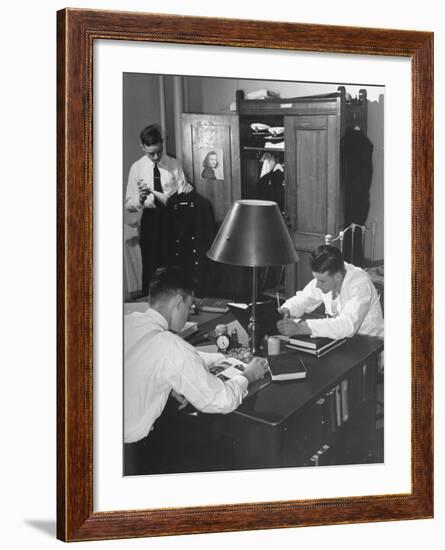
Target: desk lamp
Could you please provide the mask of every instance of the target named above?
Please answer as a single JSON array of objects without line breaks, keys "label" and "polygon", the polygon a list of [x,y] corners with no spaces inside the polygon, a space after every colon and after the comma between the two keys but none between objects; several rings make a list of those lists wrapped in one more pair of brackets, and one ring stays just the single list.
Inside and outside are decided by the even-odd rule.
[{"label": "desk lamp", "polygon": [[251,200],[237,200],[232,206],[226,216],[214,241],[206,256],[215,261],[232,265],[252,267],[252,305],[249,326],[249,332],[252,354],[256,354],[256,311],[257,289],[257,268],[295,263],[299,258],[277,203],[271,201]]}]

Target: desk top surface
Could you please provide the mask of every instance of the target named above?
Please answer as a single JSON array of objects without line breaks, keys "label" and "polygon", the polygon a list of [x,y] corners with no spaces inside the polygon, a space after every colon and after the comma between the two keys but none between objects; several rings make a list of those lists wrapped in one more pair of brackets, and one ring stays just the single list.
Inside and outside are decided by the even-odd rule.
[{"label": "desk top surface", "polygon": [[[234,413],[249,418],[254,421],[268,424],[272,426],[277,426],[302,407],[315,400],[344,377],[351,369],[366,362],[369,358],[383,350],[383,341],[377,338],[359,335],[355,336],[339,347],[319,359],[308,354],[300,354],[307,367],[308,372],[307,379],[282,382],[271,382],[265,387],[244,401]],[[201,313],[190,318],[199,322],[200,330],[211,330],[218,323],[227,323],[235,319],[231,313],[220,314],[210,313]]]},{"label": "desk top surface", "polygon": [[278,425],[303,406],[317,399],[330,388],[335,385],[353,368],[364,363],[371,357],[383,349],[383,343],[380,339],[366,336],[356,335],[341,346],[320,358],[314,357],[308,354],[299,354],[306,365],[308,373],[306,379],[282,382],[272,382],[257,393],[245,400],[237,410],[236,413],[258,421],[267,423],[271,425]]},{"label": "desk top surface", "polygon": [[[369,358],[383,350],[383,341],[377,338],[359,335],[355,336],[336,349],[319,358],[304,353],[300,354],[307,367],[308,372],[307,379],[282,382],[271,382],[265,387],[244,401],[234,413],[250,418],[255,421],[275,426],[279,425],[299,409],[310,402],[315,400],[326,391],[341,380],[353,368],[366,362]],[[217,322],[229,322],[234,319],[231,313],[213,315],[211,319],[198,318],[201,329],[210,329]]]}]

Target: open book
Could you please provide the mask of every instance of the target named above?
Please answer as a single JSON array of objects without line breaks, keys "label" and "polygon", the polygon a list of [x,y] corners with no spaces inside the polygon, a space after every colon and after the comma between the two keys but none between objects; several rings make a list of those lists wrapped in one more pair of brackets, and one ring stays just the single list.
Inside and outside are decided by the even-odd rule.
[{"label": "open book", "polygon": [[[247,365],[247,364],[233,357],[226,357],[215,364],[208,369],[210,373],[216,376],[224,382],[228,381],[234,377],[243,373]],[[266,375],[263,379],[258,380],[249,386],[248,391],[248,397],[256,393],[270,383],[270,376]]]}]

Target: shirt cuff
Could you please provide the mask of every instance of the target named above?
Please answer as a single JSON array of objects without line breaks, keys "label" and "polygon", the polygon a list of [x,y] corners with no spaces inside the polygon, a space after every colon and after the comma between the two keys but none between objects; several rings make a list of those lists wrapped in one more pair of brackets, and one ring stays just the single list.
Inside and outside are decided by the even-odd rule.
[{"label": "shirt cuff", "polygon": [[311,320],[306,320],[306,322],[311,331],[311,337],[324,337],[334,339],[334,340],[340,338],[333,333],[332,328],[330,324],[334,319],[313,319]]},{"label": "shirt cuff", "polygon": [[280,306],[289,310],[291,317],[300,317],[300,315],[296,315],[295,312],[296,308],[297,309],[292,303],[292,298],[287,300]]},{"label": "shirt cuff", "polygon": [[241,388],[243,393],[242,396],[244,398],[247,396],[248,392],[248,381],[246,377],[240,374],[241,375],[235,375],[232,379],[231,377],[231,381],[236,382]]},{"label": "shirt cuff", "polygon": [[320,319],[314,320],[307,319],[306,322],[307,325],[311,331],[311,336],[314,337],[319,337],[322,335],[318,334],[317,325],[319,326],[320,322],[325,320],[318,320]]}]

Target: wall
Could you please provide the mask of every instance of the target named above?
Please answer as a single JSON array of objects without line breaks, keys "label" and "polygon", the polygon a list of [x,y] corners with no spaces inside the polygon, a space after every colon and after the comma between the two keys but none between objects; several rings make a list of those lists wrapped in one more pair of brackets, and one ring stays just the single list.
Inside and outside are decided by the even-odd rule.
[{"label": "wall", "polygon": [[[56,40],[55,10],[67,6],[66,0],[43,0],[39,2],[7,2],[3,7],[4,24],[1,35],[3,84],[0,88],[2,111],[1,151],[3,161],[0,166],[4,197],[0,222],[3,268],[0,272],[2,327],[1,363],[3,388],[0,409],[2,419],[1,488],[0,513],[2,524],[1,545],[9,550],[29,549],[56,550],[64,547],[55,537],[56,491],[56,183]],[[393,547],[414,550],[425,547],[438,548],[445,535],[445,441],[444,437],[445,363],[444,343],[445,263],[443,248],[445,236],[445,217],[442,212],[445,202],[445,159],[443,154],[445,139],[443,96],[445,91],[445,22],[440,1],[424,0],[422,4],[376,0],[367,5],[321,0],[317,2],[289,2],[284,9],[267,1],[229,0],[219,3],[200,0],[165,0],[161,3],[151,0],[77,0],[72,4],[85,8],[162,12],[168,13],[286,21],[426,30],[436,32],[435,56],[436,110],[436,158],[435,165],[436,195],[436,303],[435,312],[436,334],[435,461],[436,508],[435,519],[234,533],[83,543],[70,547],[76,550],[129,550],[133,549],[178,550],[185,546],[198,550],[216,550],[245,548],[291,550],[306,548],[326,548],[330,550],[380,550]],[[25,123],[33,135],[24,134]],[[396,205],[389,206],[397,216]]]},{"label": "wall", "polygon": [[[131,73],[124,73],[123,78],[123,161],[122,165],[123,175],[123,193],[125,197],[129,170],[132,164],[142,156],[140,144],[140,131],[149,124],[160,124],[160,98],[159,79],[158,75]],[[137,265],[135,276],[130,278],[140,281],[141,276],[140,269],[140,254],[139,247],[135,246],[127,253],[133,256],[133,260],[129,261],[127,254],[124,254],[124,262],[129,262],[128,269],[130,275],[134,270],[131,266]],[[123,274],[123,285],[124,299],[128,299],[132,296],[130,291],[135,292],[141,290],[140,285],[135,283],[131,284],[127,278],[127,265],[124,265]],[[135,214],[129,214],[124,208],[124,222],[134,222]]]},{"label": "wall", "polygon": [[123,92],[125,101],[123,107],[123,168],[124,190],[126,185],[129,170],[132,163],[142,156],[139,134],[142,129],[149,124],[161,124],[160,113],[159,80],[158,75],[130,73],[123,74]]},{"label": "wall", "polygon": [[[279,93],[281,98],[292,97],[298,97],[335,92],[340,84],[308,83],[301,83],[277,81],[236,79],[201,77],[188,77],[184,79],[188,90],[189,104],[185,106],[189,112],[216,113],[229,112],[230,104],[235,101],[236,90],[241,89],[246,93],[265,88]],[[366,86],[368,102],[368,127],[367,134],[374,146],[373,159],[373,178],[370,193],[370,199],[371,205],[366,224],[371,229],[371,223],[376,222],[376,230],[374,251],[371,250],[371,237],[369,232],[366,242],[365,252],[367,257],[379,260],[384,259],[384,167],[383,163],[384,139],[384,87]],[[346,91],[355,97],[363,86],[353,86],[345,84]]]}]

